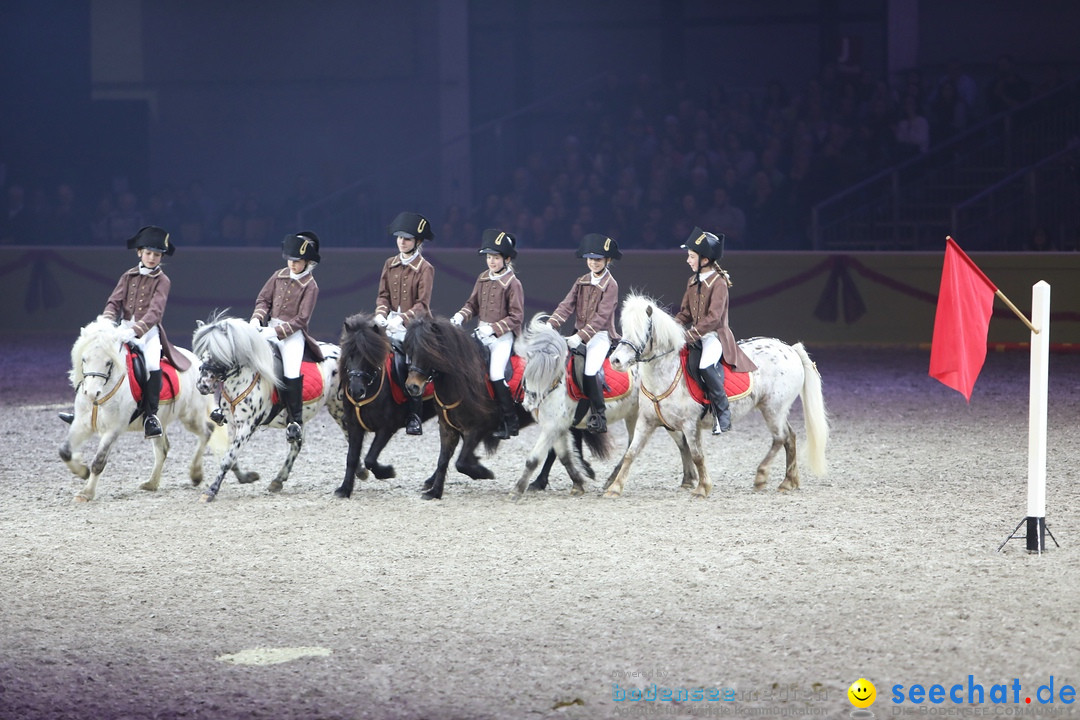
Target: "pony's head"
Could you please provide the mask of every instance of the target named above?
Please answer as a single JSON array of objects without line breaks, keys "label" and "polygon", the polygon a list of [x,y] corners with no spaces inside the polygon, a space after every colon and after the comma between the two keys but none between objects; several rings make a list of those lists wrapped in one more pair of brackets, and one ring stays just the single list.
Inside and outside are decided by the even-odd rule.
[{"label": "pony's head", "polygon": [[100,317],[83,327],[71,351],[71,369],[69,373],[69,380],[74,387],[92,396],[100,393],[110,381],[115,373],[123,373],[125,360],[122,355],[122,343],[120,339],[120,330],[110,319]]},{"label": "pony's head", "polygon": [[339,361],[339,375],[342,388],[354,402],[366,399],[370,392],[375,392],[374,384],[381,378],[381,369],[390,350],[390,345],[383,329],[374,323],[371,315],[359,313],[345,319],[340,339],[341,355]]},{"label": "pony's head", "polygon": [[524,389],[523,407],[531,413],[551,391],[560,384],[565,375],[568,351],[566,343],[561,334],[545,322],[548,316],[544,314],[536,314],[515,344],[515,351],[526,359],[526,364],[523,374],[522,385]]},{"label": "pony's head", "polygon": [[479,347],[469,334],[445,318],[423,317],[412,321],[407,330],[402,346],[410,362],[409,374],[406,383],[406,391],[415,398],[422,395],[426,383],[442,375],[452,380],[462,378],[471,380],[475,378],[485,379],[486,375]]},{"label": "pony's head", "polygon": [[278,385],[282,384],[274,371],[274,364],[272,351],[257,329],[241,319],[230,317],[223,311],[212,314],[206,323],[199,321],[193,337],[193,351],[201,362],[200,375],[196,386],[201,394],[212,393],[217,384],[245,372],[256,373]]},{"label": "pony's head", "polygon": [[624,371],[634,363],[671,352],[680,348],[685,344],[685,329],[654,299],[644,295],[632,293],[624,299],[621,312],[622,337],[616,349],[609,358],[611,365],[617,370]]}]

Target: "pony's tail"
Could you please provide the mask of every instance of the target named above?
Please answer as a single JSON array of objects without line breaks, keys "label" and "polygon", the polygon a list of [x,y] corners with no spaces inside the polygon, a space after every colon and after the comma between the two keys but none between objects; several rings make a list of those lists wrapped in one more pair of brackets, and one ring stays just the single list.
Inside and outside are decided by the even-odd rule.
[{"label": "pony's tail", "polygon": [[825,454],[829,431],[828,416],[823,397],[821,378],[815,364],[810,358],[801,342],[792,346],[801,359],[804,370],[804,379],[801,394],[809,453],[810,470],[819,477],[824,477],[827,472],[826,456]]},{"label": "pony's tail", "polygon": [[583,438],[584,442],[593,457],[602,460],[606,460],[610,455],[612,444],[610,433],[599,434],[591,432],[583,432]]}]

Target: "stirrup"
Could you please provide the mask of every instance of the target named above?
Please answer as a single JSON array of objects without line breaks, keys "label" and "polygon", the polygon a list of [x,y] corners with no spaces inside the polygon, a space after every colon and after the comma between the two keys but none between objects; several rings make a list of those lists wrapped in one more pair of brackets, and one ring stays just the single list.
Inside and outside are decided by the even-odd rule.
[{"label": "stirrup", "polygon": [[226,417],[223,411],[219,407],[212,410],[209,417],[211,421],[212,421],[219,426],[225,425],[226,421]]},{"label": "stirrup", "polygon": [[286,438],[288,442],[293,443],[297,442],[301,439],[302,433],[302,427],[300,423],[294,422],[289,422],[286,428]]},{"label": "stirrup", "polygon": [[153,438],[160,437],[163,433],[161,425],[156,415],[148,415],[144,421],[144,438]]},{"label": "stirrup", "polygon": [[732,429],[730,417],[730,413],[723,413],[724,421],[714,413],[714,425],[712,431],[713,436],[728,432]]},{"label": "stirrup", "polygon": [[408,417],[406,427],[406,433],[409,435],[422,435],[423,433],[421,420],[417,415],[413,414]]},{"label": "stirrup", "polygon": [[503,440],[509,439],[512,436],[505,420],[496,430],[492,432],[491,437],[496,439]]},{"label": "stirrup", "polygon": [[71,425],[73,422],[75,416],[74,413],[64,412],[59,412],[58,415],[59,419],[65,423]]}]

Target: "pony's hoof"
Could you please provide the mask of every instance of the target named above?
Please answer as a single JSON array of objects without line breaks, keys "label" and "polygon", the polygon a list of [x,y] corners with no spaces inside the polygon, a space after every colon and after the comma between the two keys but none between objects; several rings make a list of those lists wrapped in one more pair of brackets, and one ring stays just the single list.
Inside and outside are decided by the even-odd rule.
[{"label": "pony's hoof", "polygon": [[276,479],[272,481],[268,487],[268,491],[275,493],[283,491],[283,481]]},{"label": "pony's hoof", "polygon": [[396,474],[393,466],[387,465],[385,466],[377,465],[371,469],[376,479],[383,480],[395,478]]},{"label": "pony's hoof", "polygon": [[237,475],[237,479],[240,484],[249,484],[257,482],[260,478],[259,474],[256,472],[250,472]]},{"label": "pony's hoof", "polygon": [[139,489],[146,491],[150,491],[152,492],[158,490],[158,483],[145,482],[139,486]]},{"label": "pony's hoof", "polygon": [[349,499],[351,496],[351,492],[339,487],[334,493],[335,497],[343,499]]},{"label": "pony's hoof", "polygon": [[212,502],[216,496],[211,493],[204,493],[199,496],[199,502],[204,504]]},{"label": "pony's hoof", "polygon": [[424,492],[421,497],[425,500],[441,500],[441,495],[436,495],[430,492]]},{"label": "pony's hoof", "polygon": [[73,502],[84,503],[89,502],[93,499],[80,493],[74,496]]},{"label": "pony's hoof", "polygon": [[200,485],[203,481],[204,477],[202,473],[192,474],[191,479],[192,486],[196,487]]},{"label": "pony's hoof", "polygon": [[581,496],[585,494],[585,490],[583,486],[574,485],[570,491],[570,496]]},{"label": "pony's hoof", "polygon": [[621,492],[611,490],[607,490],[603,495],[604,498],[613,499],[621,497]]},{"label": "pony's hoof", "polygon": [[708,491],[696,490],[690,494],[693,500],[703,500],[707,499]]},{"label": "pony's hoof", "polygon": [[356,470],[353,477],[357,480],[364,481],[369,478],[369,470],[365,467],[361,467]]}]

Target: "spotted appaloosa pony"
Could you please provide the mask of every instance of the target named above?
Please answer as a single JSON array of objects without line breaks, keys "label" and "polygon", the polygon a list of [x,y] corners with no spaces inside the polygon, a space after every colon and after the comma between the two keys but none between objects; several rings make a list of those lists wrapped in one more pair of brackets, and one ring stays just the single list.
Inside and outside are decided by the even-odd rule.
[{"label": "spotted appaloosa pony", "polygon": [[[578,465],[580,458],[580,444],[575,452],[570,441],[579,401],[571,397],[566,383],[568,350],[564,337],[546,322],[546,316],[538,315],[532,320],[516,343],[516,351],[525,358],[523,407],[534,415],[540,427],[540,434],[526,461],[524,470],[512,493],[512,497],[519,497],[525,492],[529,479],[543,457],[554,450],[567,468],[574,485],[571,495],[584,493],[584,481]],[[628,373],[630,385],[627,393],[620,397],[605,400],[608,424],[625,421],[628,439],[633,437],[638,415],[639,395],[639,370],[631,367]],[[680,450],[684,469],[683,486],[692,488],[697,479],[687,443],[680,432],[670,432]],[[610,450],[610,435],[584,432],[585,437],[595,457],[606,458]],[[608,484],[615,478],[619,469],[618,464],[611,472]],[[541,489],[546,483],[529,485],[528,489]],[[583,418],[576,426],[579,430],[586,425]]]},{"label": "spotted appaloosa pony", "polygon": [[[88,481],[75,497],[76,501],[89,501],[95,497],[97,483],[104,470],[113,445],[122,432],[143,431],[127,368],[127,349],[120,340],[119,329],[110,319],[99,318],[83,327],[71,351],[72,368],[68,376],[76,390],[74,419],[59,452],[61,458],[76,475]],[[191,367],[177,374],[179,384],[172,399],[161,402],[158,416],[165,431],[160,437],[149,441],[154,453],[154,463],[149,479],[139,487],[151,491],[158,489],[163,466],[170,447],[167,429],[177,419],[199,440],[188,471],[192,482],[196,486],[203,480],[202,456],[216,426],[208,420],[212,405],[212,400],[196,391],[199,361],[188,351],[178,347],[175,349],[191,361]],[[94,434],[99,435],[99,444],[89,467],[82,459],[80,448]]]},{"label": "spotted appaloosa pony", "polygon": [[[618,475],[609,487],[606,496],[616,497],[622,494],[631,464],[657,427],[681,430],[688,440],[699,480],[693,495],[704,498],[713,487],[705,465],[700,428],[712,425],[711,417],[690,394],[683,375],[679,353],[685,343],[685,330],[651,298],[632,293],[623,302],[621,316],[623,337],[610,359],[612,367],[625,368],[638,364],[641,369],[641,398],[638,423]],[[787,420],[794,400],[801,396],[808,443],[810,468],[818,477],[826,473],[825,451],[828,435],[828,420],[822,393],[820,375],[800,342],[792,346],[773,338],[756,338],[739,342],[740,346],[759,368],[750,374],[751,386],[746,396],[731,400],[732,418],[737,419],[756,409],[760,411],[773,438],[771,447],[757,469],[754,486],[758,490],[766,485],[769,464],[782,446],[786,453],[786,475],[778,490],[789,490],[799,487],[795,434]],[[723,443],[728,439],[724,436],[713,441]]]},{"label": "spotted appaloosa pony", "polygon": [[[222,460],[214,481],[204,492],[201,500],[208,502],[216,497],[226,473],[235,468],[240,450],[258,427],[285,428],[287,414],[280,407],[276,413],[273,398],[275,388],[282,388],[282,380],[276,372],[273,353],[270,346],[257,329],[243,320],[216,313],[208,323],[199,323],[193,339],[193,349],[202,364],[197,387],[204,394],[214,393],[219,386],[228,421],[230,445]],[[337,395],[338,388],[337,375],[339,348],[333,344],[319,343],[324,359],[316,368],[321,375],[322,391],[318,397],[302,404],[305,423],[325,406],[340,426],[342,415],[342,404]],[[303,444],[302,436],[299,442],[288,443],[288,453],[284,463],[268,489],[273,492],[281,491]],[[237,476],[242,483],[258,481],[256,472]]]}]

